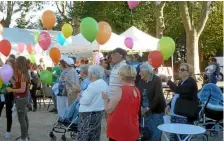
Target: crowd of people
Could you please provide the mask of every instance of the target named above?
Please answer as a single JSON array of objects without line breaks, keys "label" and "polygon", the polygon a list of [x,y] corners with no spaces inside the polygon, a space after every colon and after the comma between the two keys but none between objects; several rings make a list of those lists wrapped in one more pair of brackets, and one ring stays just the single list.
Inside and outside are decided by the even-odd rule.
[{"label": "crowd of people", "polygon": [[[100,59],[100,64],[91,64],[87,61],[83,62],[79,67],[75,66],[75,58],[63,57],[58,64],[54,64],[54,66],[51,70],[53,75],[52,96],[54,103],[54,109],[50,111],[57,113],[60,121],[69,107],[75,101],[79,101],[79,113],[78,132],[77,141],[99,141],[101,132],[101,120],[105,114],[107,125],[106,134],[110,141],[134,141],[140,138],[143,141],[161,141],[162,132],[156,127],[164,123],[163,116],[168,113],[171,114],[171,123],[182,123],[191,124],[195,119],[196,110],[198,105],[198,100],[197,96],[198,90],[197,84],[194,77],[192,64],[181,63],[178,71],[180,80],[178,84],[172,82],[170,77],[158,74],[158,69],[152,67],[149,63],[144,61],[140,56],[127,56],[127,52],[121,48],[117,48],[110,53]],[[41,70],[46,70],[42,59],[39,65],[33,64],[23,56],[16,57],[11,54],[5,63],[11,65],[14,71],[13,77],[9,84],[2,84],[1,93],[5,95],[6,100],[0,102],[0,114],[5,104],[6,105],[7,127],[5,138],[11,137],[12,115],[12,109],[14,103],[16,105],[21,131],[21,137],[18,138],[18,141],[29,141],[29,136],[28,132],[29,126],[27,111],[27,106],[35,112],[37,110],[36,91],[41,89],[45,84],[39,80]],[[211,66],[206,69],[206,75],[210,83],[216,83],[217,68],[214,57],[210,63]],[[172,100],[167,104],[163,92],[162,79],[174,93]],[[170,134],[170,141],[177,141],[177,136]],[[31,106],[31,98],[33,102],[33,108]],[[184,138],[183,134],[180,138]]]}]

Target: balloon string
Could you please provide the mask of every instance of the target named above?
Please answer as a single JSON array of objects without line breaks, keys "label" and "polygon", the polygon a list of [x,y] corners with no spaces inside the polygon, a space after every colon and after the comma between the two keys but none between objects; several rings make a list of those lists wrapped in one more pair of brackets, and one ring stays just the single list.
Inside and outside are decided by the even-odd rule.
[{"label": "balloon string", "polygon": [[131,25],[133,25],[133,12],[131,8]]}]

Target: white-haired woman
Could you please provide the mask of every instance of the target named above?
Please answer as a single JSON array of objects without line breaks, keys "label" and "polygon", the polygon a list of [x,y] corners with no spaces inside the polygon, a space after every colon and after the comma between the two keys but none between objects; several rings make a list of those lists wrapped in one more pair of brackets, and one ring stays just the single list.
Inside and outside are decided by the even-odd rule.
[{"label": "white-haired woman", "polygon": [[100,140],[101,126],[101,122],[104,109],[104,102],[101,96],[102,91],[103,92],[108,92],[108,86],[106,82],[102,79],[104,75],[104,69],[100,66],[95,64],[90,66],[89,65],[88,74],[89,79],[91,82],[86,89],[82,92],[80,100],[80,108],[79,106],[80,120],[78,126],[78,135],[77,140],[80,141],[90,141],[88,140],[94,141],[98,141]]},{"label": "white-haired woman", "polygon": [[165,110],[166,104],[162,89],[162,82],[159,76],[158,76],[154,74],[152,66],[147,62],[144,62],[140,67],[140,71],[141,79],[139,83],[138,87],[141,93],[142,98],[141,107],[141,114],[143,118],[144,116],[144,122],[145,127],[144,127],[142,132],[143,136],[142,140],[158,141],[162,140],[161,139],[162,132],[157,128],[158,125],[163,124],[163,117],[165,113]]}]

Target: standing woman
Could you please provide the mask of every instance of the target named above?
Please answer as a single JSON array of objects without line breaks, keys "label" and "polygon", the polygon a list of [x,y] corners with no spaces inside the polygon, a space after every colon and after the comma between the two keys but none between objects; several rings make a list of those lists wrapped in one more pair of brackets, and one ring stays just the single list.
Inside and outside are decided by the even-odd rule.
[{"label": "standing woman", "polygon": [[9,88],[6,88],[8,92],[13,92],[14,94],[15,101],[17,110],[18,118],[19,124],[20,122],[21,136],[17,141],[28,141],[28,129],[29,125],[27,113],[28,97],[27,99],[28,93],[28,89],[30,81],[30,77],[28,71],[28,67],[26,58],[22,56],[19,56],[16,60],[15,66],[16,70],[15,75],[15,83],[13,86],[13,88],[7,87]]},{"label": "standing woman", "polygon": [[[10,81],[8,84],[3,84],[1,90],[0,89],[1,94],[3,94],[5,98],[5,101],[4,102],[0,101],[0,115],[1,117],[2,110],[5,104],[6,106],[6,110],[7,126],[7,130],[4,136],[6,139],[11,137],[11,133],[12,121],[12,110],[11,110],[13,106],[13,102],[14,96],[13,98],[13,93],[6,93],[5,88],[8,87],[12,87],[10,86],[12,85]],[[14,71],[15,60],[11,59],[9,60],[8,61],[7,59],[6,64],[10,65],[13,69]]]}]

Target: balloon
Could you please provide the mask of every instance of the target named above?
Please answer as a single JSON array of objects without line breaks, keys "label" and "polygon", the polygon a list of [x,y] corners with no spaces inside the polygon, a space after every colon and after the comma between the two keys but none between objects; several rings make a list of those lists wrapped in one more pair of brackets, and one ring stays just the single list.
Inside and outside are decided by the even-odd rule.
[{"label": "balloon", "polygon": [[2,35],[0,35],[0,42],[3,38]]},{"label": "balloon", "polygon": [[43,52],[42,48],[40,47],[38,43],[36,44],[35,45],[35,53],[38,55],[42,54]]},{"label": "balloon", "polygon": [[20,54],[23,53],[23,52],[25,48],[26,44],[22,43],[19,43],[17,47],[18,54],[19,52]]},{"label": "balloon", "polygon": [[63,25],[61,31],[62,29],[62,32],[65,38],[67,38],[71,36],[73,32],[73,29],[71,25],[67,23]]},{"label": "balloon", "polygon": [[43,50],[47,50],[51,44],[51,38],[49,34],[50,33],[43,31],[45,32],[41,32],[38,38],[38,42],[40,46]]},{"label": "balloon", "polygon": [[58,63],[60,61],[61,57],[61,53],[59,49],[55,47],[54,47],[52,48],[51,48],[49,53],[51,58],[54,63]]},{"label": "balloon", "polygon": [[80,27],[80,31],[84,38],[89,41],[92,42],[96,39],[99,29],[99,28],[98,24],[96,20],[90,17],[86,17],[88,18],[84,18],[81,22]]},{"label": "balloon", "polygon": [[34,36],[34,40],[36,44],[38,42],[38,38],[40,34],[40,32],[36,32]]},{"label": "balloon", "polygon": [[0,20],[1,22],[4,18],[4,15],[1,11],[0,13]]},{"label": "balloon", "polygon": [[3,81],[0,77],[0,88],[2,88],[3,82]]},{"label": "balloon", "polygon": [[169,37],[162,37],[159,41],[158,46],[158,50],[162,53],[163,57],[164,60],[168,60],[173,54],[175,50],[175,43],[173,39]]},{"label": "balloon", "polygon": [[104,57],[102,56],[104,55],[100,52],[96,54],[95,59],[96,64],[100,64],[100,58]]},{"label": "balloon", "polygon": [[11,66],[7,64],[6,64],[2,66],[1,71],[1,77],[3,81],[5,84],[9,82],[11,79],[13,75],[13,70]]},{"label": "balloon", "polygon": [[10,53],[11,51],[11,43],[7,40],[1,40],[0,43],[0,51],[3,55],[7,57]]},{"label": "balloon", "polygon": [[32,53],[29,55],[29,59],[32,64],[36,63],[36,57],[34,53]]},{"label": "balloon", "polygon": [[132,49],[134,44],[133,39],[129,37],[127,37],[124,42],[124,44],[125,44],[127,48]]},{"label": "balloon", "polygon": [[131,10],[132,10],[140,4],[140,1],[128,1],[128,5]]},{"label": "balloon", "polygon": [[48,70],[43,70],[45,71],[41,71],[40,74],[40,80],[47,84],[52,84],[52,72],[51,72]]},{"label": "balloon", "polygon": [[0,23],[0,33],[1,35],[3,31],[3,27]]},{"label": "balloon", "polygon": [[42,16],[42,21],[41,19],[44,28],[48,29],[52,29],[54,26],[56,22],[56,16],[54,12],[50,10],[48,10],[44,12]]},{"label": "balloon", "polygon": [[96,40],[99,44],[103,45],[104,44],[110,39],[112,30],[110,25],[106,22],[103,21],[98,23],[99,27],[99,31],[97,35]]},{"label": "balloon", "polygon": [[28,53],[31,54],[33,53],[33,45],[28,45],[27,48],[26,48]]},{"label": "balloon", "polygon": [[150,64],[155,68],[161,67],[160,66],[163,62],[163,57],[161,52],[159,51],[152,51],[150,54],[149,52],[148,59],[149,64]]},{"label": "balloon", "polygon": [[64,45],[64,44],[66,40],[66,39],[60,32],[57,36],[57,41],[60,45]]}]

